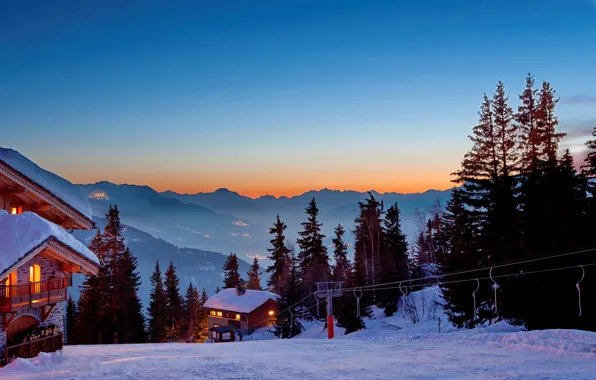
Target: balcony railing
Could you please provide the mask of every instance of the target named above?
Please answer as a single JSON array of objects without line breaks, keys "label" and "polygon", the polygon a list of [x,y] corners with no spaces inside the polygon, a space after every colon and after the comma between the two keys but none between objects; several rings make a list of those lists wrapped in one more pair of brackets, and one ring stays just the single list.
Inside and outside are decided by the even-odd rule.
[{"label": "balcony railing", "polygon": [[67,296],[67,287],[72,286],[72,277],[68,276],[34,283],[25,283],[13,285],[0,285],[0,312],[10,312],[17,311],[24,308],[52,304],[66,300]]},{"label": "balcony railing", "polygon": [[63,341],[62,334],[58,332],[58,334],[11,346],[8,346],[5,351],[4,365],[9,364],[17,358],[34,358],[42,352],[54,352],[63,348]]}]

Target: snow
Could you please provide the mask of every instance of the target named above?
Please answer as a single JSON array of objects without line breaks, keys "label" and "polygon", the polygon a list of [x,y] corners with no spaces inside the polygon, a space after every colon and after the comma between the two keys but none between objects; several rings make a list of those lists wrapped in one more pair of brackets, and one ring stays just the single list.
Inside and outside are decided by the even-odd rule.
[{"label": "snow", "polygon": [[63,178],[40,167],[25,157],[15,150],[0,147],[0,160],[21,174],[37,184],[53,195],[60,199],[74,208],[86,217],[91,220],[92,216],[91,208],[85,196],[80,189],[70,182]]},{"label": "snow", "polygon": [[[471,330],[458,330],[448,325],[442,310],[430,307],[439,295],[438,287],[431,287],[411,294],[408,301],[420,308],[417,322],[401,313],[385,319],[379,309],[373,310],[375,318],[366,321],[367,329],[347,335],[339,335],[344,331],[336,327],[337,336],[334,340],[321,339],[328,335],[321,322],[303,322],[306,329],[300,336],[289,340],[274,339],[270,329],[261,329],[237,343],[67,346],[61,352],[41,355],[33,359],[19,359],[0,370],[0,378],[15,379],[71,379],[75,380],[114,379],[257,379],[261,380],[320,379],[401,379],[482,380],[486,379],[565,380],[594,380],[596,371],[596,333],[572,330],[522,331],[521,327],[512,326],[503,322]],[[442,321],[440,334],[437,327],[439,317]]]},{"label": "snow", "polygon": [[[497,331],[446,333],[438,335],[424,335],[414,339],[398,338],[398,330],[384,329],[382,335],[346,335],[333,340],[307,339],[275,340],[209,344],[156,344],[134,345],[67,346],[59,353],[43,354],[33,359],[18,359],[0,371],[0,378],[15,379],[144,379],[274,379],[278,380],[293,379],[418,379],[508,379],[593,380],[596,372],[596,334],[576,331],[497,332]],[[488,339],[465,339],[476,335],[492,337]]]},{"label": "snow", "polygon": [[219,309],[227,311],[242,313],[250,313],[270,299],[276,300],[280,297],[276,294],[268,291],[246,290],[244,295],[237,295],[235,288],[227,288],[229,289],[224,289],[217,294],[211,297],[205,302],[204,307],[212,309]]},{"label": "snow", "polygon": [[61,227],[47,220],[32,212],[25,212],[19,215],[10,215],[5,210],[0,210],[0,274],[4,273],[7,269],[17,262],[24,256],[51,237],[64,244],[83,257],[99,265],[98,257],[83,244]]}]

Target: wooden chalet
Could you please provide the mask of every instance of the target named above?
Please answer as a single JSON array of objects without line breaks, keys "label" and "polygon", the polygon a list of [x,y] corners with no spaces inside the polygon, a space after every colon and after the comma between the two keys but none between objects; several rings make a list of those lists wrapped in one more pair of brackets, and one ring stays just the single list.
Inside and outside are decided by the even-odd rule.
[{"label": "wooden chalet", "polygon": [[275,322],[278,306],[278,295],[268,291],[248,290],[243,287],[225,289],[208,299],[202,307],[208,311],[208,327],[210,340],[214,342],[224,342],[236,340],[236,336],[243,334],[255,329],[270,326]]},{"label": "wooden chalet", "polygon": [[66,180],[41,168],[14,150],[0,148],[0,363],[6,365],[17,357],[34,357],[40,352],[49,352],[61,349],[64,342],[64,315],[68,289],[72,284],[72,273],[95,274],[99,263],[97,257],[67,231],[78,229],[88,230],[94,228],[89,205],[86,198],[78,188]]}]

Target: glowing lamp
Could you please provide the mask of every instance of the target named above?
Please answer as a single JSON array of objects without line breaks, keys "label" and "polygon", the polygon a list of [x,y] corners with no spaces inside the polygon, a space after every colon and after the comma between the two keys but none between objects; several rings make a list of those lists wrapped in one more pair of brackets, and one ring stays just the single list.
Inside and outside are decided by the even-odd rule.
[{"label": "glowing lamp", "polygon": [[240,314],[236,314],[235,317],[236,320],[240,320],[241,317]]},{"label": "glowing lamp", "polygon": [[271,311],[268,311],[268,315],[271,316],[273,316],[275,314],[273,310],[269,310]]}]

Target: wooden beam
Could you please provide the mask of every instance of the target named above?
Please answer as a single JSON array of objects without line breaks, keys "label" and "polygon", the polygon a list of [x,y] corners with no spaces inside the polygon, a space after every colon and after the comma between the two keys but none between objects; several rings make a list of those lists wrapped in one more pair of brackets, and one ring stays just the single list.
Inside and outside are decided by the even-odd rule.
[{"label": "wooden beam", "polygon": [[42,307],[42,311],[41,320],[42,323],[45,322],[53,310],[55,306],[55,304],[51,304],[53,305],[46,305]]},{"label": "wooden beam", "polygon": [[52,206],[49,204],[45,203],[41,204],[39,203],[35,203],[33,206],[32,211],[47,211],[51,210]]},{"label": "wooden beam", "polygon": [[65,272],[73,273],[77,273],[81,272],[81,266],[79,265],[70,265],[64,264],[59,266],[60,271]]},{"label": "wooden beam", "polygon": [[22,186],[18,185],[16,185],[9,187],[5,188],[5,193],[9,194],[21,194],[26,192],[26,188]]}]

